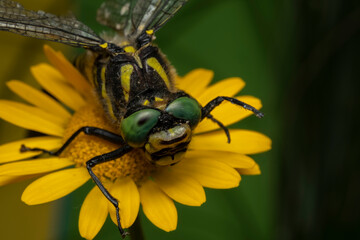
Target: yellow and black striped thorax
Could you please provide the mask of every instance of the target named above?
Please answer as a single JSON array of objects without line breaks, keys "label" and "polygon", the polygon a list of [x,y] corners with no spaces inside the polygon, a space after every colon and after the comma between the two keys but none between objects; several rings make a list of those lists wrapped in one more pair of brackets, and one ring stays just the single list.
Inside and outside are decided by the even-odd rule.
[{"label": "yellow and black striped thorax", "polygon": [[149,43],[138,49],[125,42],[120,45],[121,52],[111,55],[103,55],[92,52],[90,52],[78,58],[75,64],[86,74],[88,79],[91,81],[104,108],[112,120],[120,122],[129,108],[138,108],[142,106],[147,107],[162,109],[166,106],[167,102],[173,99],[173,94],[176,90],[174,84],[173,76],[171,66],[165,56],[161,53],[157,47]]}]

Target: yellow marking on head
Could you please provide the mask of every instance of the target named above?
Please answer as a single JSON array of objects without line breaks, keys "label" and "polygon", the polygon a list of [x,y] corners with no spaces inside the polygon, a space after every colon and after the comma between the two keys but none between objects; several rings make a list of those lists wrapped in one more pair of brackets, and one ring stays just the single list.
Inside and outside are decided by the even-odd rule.
[{"label": "yellow marking on head", "polygon": [[170,89],[170,83],[168,78],[164,69],[155,57],[151,57],[146,60],[147,65],[148,65],[154,69],[159,75],[162,78],[168,89]]},{"label": "yellow marking on head", "polygon": [[146,99],[143,103],[144,106],[146,106],[150,104],[149,100]]},{"label": "yellow marking on head", "polygon": [[112,104],[108,95],[106,91],[106,80],[105,76],[106,66],[103,66],[101,70],[101,79],[102,83],[101,88],[101,92],[102,96],[105,100],[107,105],[107,109],[109,113],[111,118],[114,120],[116,120],[116,118],[113,109]]},{"label": "yellow marking on head", "polygon": [[149,35],[153,35],[154,33],[154,32],[151,28],[150,30],[146,30],[146,33]]},{"label": "yellow marking on head", "polygon": [[135,48],[132,46],[126,46],[124,49],[125,52],[134,53],[135,53]]},{"label": "yellow marking on head", "polygon": [[155,97],[154,101],[155,99],[155,102],[154,107],[161,110],[165,110],[166,106],[167,106],[167,102],[163,101],[165,100],[159,97]]},{"label": "yellow marking on head", "polygon": [[98,45],[102,48],[104,48],[104,49],[108,47],[108,43],[106,41],[105,43]]},{"label": "yellow marking on head", "polygon": [[131,64],[127,64],[122,66],[120,72],[121,70],[121,76],[120,74],[121,81],[121,85],[123,89],[124,96],[126,101],[128,101],[129,97],[130,87],[131,81],[130,83],[131,78],[131,74],[132,74],[134,68],[133,67]]}]

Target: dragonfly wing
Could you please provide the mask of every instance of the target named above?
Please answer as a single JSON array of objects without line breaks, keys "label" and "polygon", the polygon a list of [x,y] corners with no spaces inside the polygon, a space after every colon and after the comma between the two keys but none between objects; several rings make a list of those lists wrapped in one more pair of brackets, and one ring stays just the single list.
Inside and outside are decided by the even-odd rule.
[{"label": "dragonfly wing", "polygon": [[65,16],[61,17],[41,11],[34,11],[25,9],[21,4],[8,0],[0,0],[0,30],[7,31],[30,37],[58,42],[76,47],[91,48],[95,48],[104,43],[105,41],[98,36],[97,34],[84,24],[72,16]]}]

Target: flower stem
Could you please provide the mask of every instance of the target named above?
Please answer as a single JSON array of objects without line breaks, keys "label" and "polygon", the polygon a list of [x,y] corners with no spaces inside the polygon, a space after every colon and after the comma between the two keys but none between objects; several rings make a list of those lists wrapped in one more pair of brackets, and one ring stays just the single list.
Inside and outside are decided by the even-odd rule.
[{"label": "flower stem", "polygon": [[144,240],[144,237],[141,225],[140,218],[138,215],[133,225],[129,228],[130,236],[131,240]]}]

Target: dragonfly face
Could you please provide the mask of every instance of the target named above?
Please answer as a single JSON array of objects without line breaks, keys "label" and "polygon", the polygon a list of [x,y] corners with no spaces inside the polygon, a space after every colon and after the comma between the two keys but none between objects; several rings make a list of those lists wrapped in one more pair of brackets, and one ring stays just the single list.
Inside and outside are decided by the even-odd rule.
[{"label": "dragonfly face", "polygon": [[141,99],[140,101],[146,105],[134,104],[136,110],[129,109],[130,112],[126,114],[120,125],[121,127],[121,133],[126,142],[133,147],[142,147],[150,161],[158,165],[171,165],[177,163],[184,155],[190,142],[193,130],[201,120],[201,107],[196,100],[192,98],[183,92],[169,93],[153,97],[149,93],[150,98]]}]

